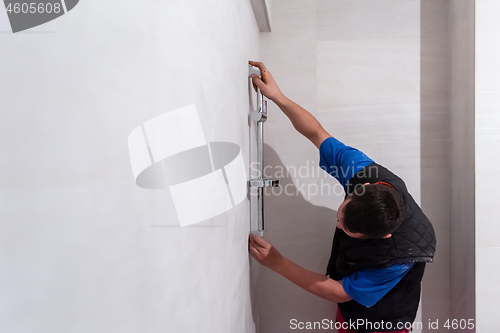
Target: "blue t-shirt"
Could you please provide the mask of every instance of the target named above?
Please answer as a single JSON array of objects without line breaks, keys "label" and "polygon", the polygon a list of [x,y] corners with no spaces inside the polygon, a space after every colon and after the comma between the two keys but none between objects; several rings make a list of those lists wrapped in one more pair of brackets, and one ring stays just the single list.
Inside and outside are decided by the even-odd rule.
[{"label": "blue t-shirt", "polygon": [[389,266],[390,267],[379,269],[365,269],[343,278],[342,283],[344,290],[349,296],[357,302],[367,307],[371,307],[376,303],[392,289],[406,274],[414,265],[416,263],[413,262],[407,263]]},{"label": "blue t-shirt", "polygon": [[319,167],[337,179],[344,188],[345,189],[348,182],[355,174],[370,164],[374,163],[374,161],[357,149],[346,145],[333,137],[329,137],[322,142],[319,149],[320,155]]},{"label": "blue t-shirt", "polygon": [[[414,265],[414,263],[405,263],[380,269],[365,269],[357,272],[342,279],[342,284],[345,291],[353,300],[365,306],[370,307],[376,303],[394,287]],[[346,145],[333,137],[329,137],[322,142],[319,149],[320,157],[319,167],[338,180],[345,190],[350,179],[358,172],[370,164],[374,163],[374,161],[357,149]]]}]

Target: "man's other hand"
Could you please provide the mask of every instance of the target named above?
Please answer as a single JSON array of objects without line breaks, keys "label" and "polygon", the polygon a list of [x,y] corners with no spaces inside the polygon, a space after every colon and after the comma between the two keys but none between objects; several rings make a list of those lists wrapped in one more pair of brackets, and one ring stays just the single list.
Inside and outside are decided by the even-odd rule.
[{"label": "man's other hand", "polygon": [[252,76],[252,83],[255,91],[257,91],[257,87],[259,88],[263,95],[271,100],[276,103],[276,102],[284,97],[274,79],[270,72],[267,69],[262,62],[249,61],[250,65],[257,67],[260,69],[263,81],[258,75],[254,74]]},{"label": "man's other hand", "polygon": [[249,241],[248,245],[249,253],[261,264],[273,270],[274,270],[282,263],[283,257],[275,247],[270,243],[261,237],[253,234],[249,234]]}]

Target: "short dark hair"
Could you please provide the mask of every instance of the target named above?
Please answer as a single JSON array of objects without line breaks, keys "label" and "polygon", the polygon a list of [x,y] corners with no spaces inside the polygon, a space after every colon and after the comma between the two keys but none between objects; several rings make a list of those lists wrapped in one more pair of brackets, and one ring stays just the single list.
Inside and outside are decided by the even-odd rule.
[{"label": "short dark hair", "polygon": [[344,207],[344,212],[343,225],[349,232],[356,233],[361,233],[370,238],[381,238],[395,231],[400,225],[404,217],[404,206],[400,197],[396,190],[388,186],[380,184],[372,184],[368,186],[360,186],[346,197],[346,199],[351,198]]}]

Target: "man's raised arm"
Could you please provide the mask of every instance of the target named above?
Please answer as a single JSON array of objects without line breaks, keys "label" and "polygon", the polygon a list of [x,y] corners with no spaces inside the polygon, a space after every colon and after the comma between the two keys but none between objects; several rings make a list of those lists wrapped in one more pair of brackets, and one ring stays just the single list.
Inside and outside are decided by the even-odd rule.
[{"label": "man's raised arm", "polygon": [[250,65],[258,67],[261,71],[263,77],[262,81],[256,74],[252,75],[253,86],[255,90],[258,88],[261,90],[262,94],[274,102],[285,114],[290,120],[296,130],[310,140],[318,149],[323,141],[330,136],[313,115],[303,108],[283,95],[272,76],[262,62],[249,61]]}]

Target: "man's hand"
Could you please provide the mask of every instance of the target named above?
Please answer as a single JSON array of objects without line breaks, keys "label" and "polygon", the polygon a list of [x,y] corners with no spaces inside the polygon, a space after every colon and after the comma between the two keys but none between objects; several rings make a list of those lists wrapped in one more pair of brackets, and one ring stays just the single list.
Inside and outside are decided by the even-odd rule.
[{"label": "man's hand", "polygon": [[280,265],[283,260],[283,256],[279,252],[272,244],[265,240],[263,238],[253,234],[249,234],[249,241],[248,246],[250,254],[261,264],[273,270],[274,270]]},{"label": "man's hand", "polygon": [[250,65],[259,67],[261,71],[264,81],[262,81],[256,74],[252,75],[252,78],[254,89],[257,90],[257,86],[265,96],[273,101],[285,114],[290,120],[296,130],[307,138],[319,149],[322,142],[331,135],[327,133],[315,117],[306,110],[283,95],[277,85],[272,76],[264,65],[260,62],[249,61]]},{"label": "man's hand", "polygon": [[341,281],[336,281],[322,274],[311,271],[302,267],[282,256],[274,246],[262,238],[251,233],[249,236],[249,252],[258,262],[286,278],[300,287],[318,296],[333,302],[340,303],[351,300],[350,296],[345,293]]},{"label": "man's hand", "polygon": [[260,69],[263,79],[262,81],[257,75],[253,74],[252,77],[252,81],[255,91],[257,91],[257,87],[259,88],[263,95],[271,100],[276,103],[276,102],[284,97],[270,72],[267,69],[262,62],[249,61],[250,65],[258,67]]}]

